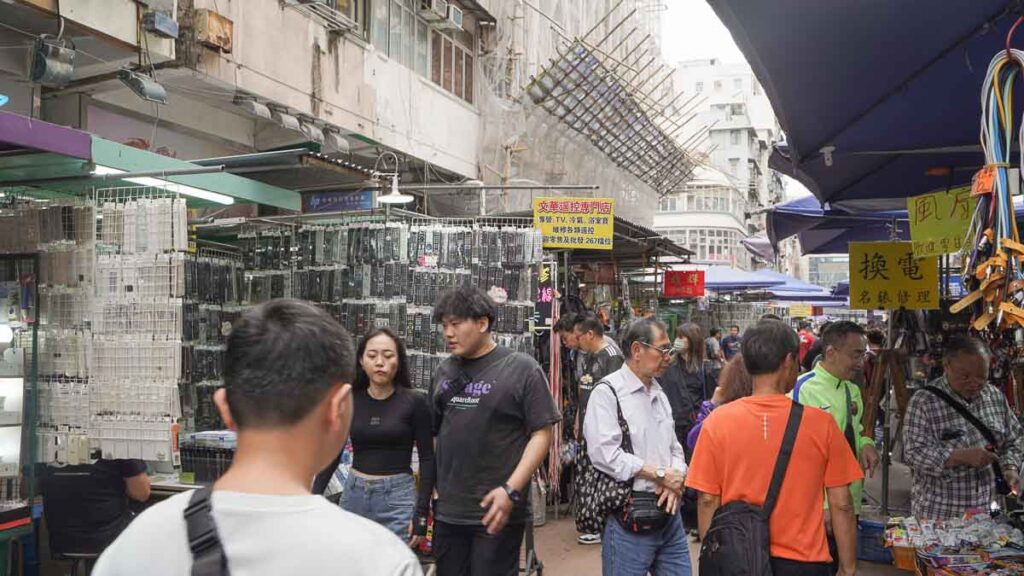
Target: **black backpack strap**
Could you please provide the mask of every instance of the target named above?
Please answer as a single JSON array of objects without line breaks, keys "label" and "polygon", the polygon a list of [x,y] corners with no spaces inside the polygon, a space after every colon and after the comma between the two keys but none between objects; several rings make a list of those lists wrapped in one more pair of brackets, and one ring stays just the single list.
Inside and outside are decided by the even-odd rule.
[{"label": "black backpack strap", "polygon": [[852,398],[849,387],[851,383],[843,381],[842,385],[844,386],[846,406],[846,425],[844,431],[844,435],[848,444],[849,444],[854,455],[858,456],[857,443],[852,422],[854,416],[852,408],[853,404]]},{"label": "black backpack strap", "polygon": [[763,508],[766,517],[770,517],[776,504],[792,453],[802,417],[804,406],[793,401],[790,411],[782,443]]},{"label": "black backpack strap", "polygon": [[230,576],[226,557],[212,514],[211,496],[212,492],[209,486],[195,490],[192,494],[189,504],[185,510],[184,515],[187,527],[187,534],[189,545],[193,558],[191,576]]}]

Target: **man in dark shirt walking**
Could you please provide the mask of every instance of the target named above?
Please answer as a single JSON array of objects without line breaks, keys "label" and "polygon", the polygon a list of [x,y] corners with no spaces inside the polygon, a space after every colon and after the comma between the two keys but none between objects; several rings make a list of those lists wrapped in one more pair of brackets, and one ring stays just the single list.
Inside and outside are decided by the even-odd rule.
[{"label": "man in dark shirt walking", "polygon": [[477,288],[461,288],[445,294],[435,306],[434,320],[443,324],[444,336],[452,356],[437,369],[430,395],[435,419],[438,500],[435,505],[435,552],[439,576],[513,576],[518,573],[519,552],[529,508],[529,481],[548,453],[552,439],[552,425],[561,419],[549,390],[543,371],[533,358],[496,344],[490,334],[495,315],[493,301]]},{"label": "man in dark shirt walking", "polygon": [[730,359],[741,351],[742,339],[740,335],[740,329],[738,325],[731,326],[729,335],[725,337],[721,340],[721,345],[726,361],[730,360]]},{"label": "man in dark shirt walking", "polygon": [[[604,327],[596,315],[589,313],[577,317],[574,329],[575,339],[580,350],[586,354],[579,386],[579,407],[574,431],[577,438],[586,413],[587,403],[594,388],[602,379],[620,369],[624,362],[621,351],[607,342],[604,333]],[[584,545],[601,544],[601,534],[581,534],[578,538],[578,543]]]}]

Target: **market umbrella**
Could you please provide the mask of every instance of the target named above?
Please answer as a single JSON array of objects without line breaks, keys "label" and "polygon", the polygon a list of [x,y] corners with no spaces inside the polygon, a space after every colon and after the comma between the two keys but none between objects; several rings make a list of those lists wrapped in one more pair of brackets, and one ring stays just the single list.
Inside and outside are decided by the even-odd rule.
[{"label": "market umbrella", "polygon": [[802,181],[817,197],[838,207],[857,208],[856,200],[905,197],[939,187],[967,182],[983,161],[978,142],[981,88],[989,61],[1005,44],[1005,38],[1020,9],[1018,0],[975,0],[971,2],[936,2],[929,0],[854,2],[847,0],[708,0],[752,66],[772,104],[787,139],[785,152],[773,155],[772,166]]},{"label": "market umbrella", "polygon": [[777,251],[778,242],[794,235],[798,235],[802,254],[816,254],[847,253],[849,242],[862,241],[884,241],[892,239],[894,222],[897,230],[896,238],[909,241],[909,230],[906,210],[879,211],[853,215],[845,212],[823,209],[815,196],[804,196],[770,208],[766,218],[768,238]]},{"label": "market umbrella", "polygon": [[710,266],[705,269],[705,289],[711,291],[744,291],[750,289],[756,289],[767,288],[784,284],[785,280],[772,279],[749,272],[725,266]]},{"label": "market umbrella", "polygon": [[741,244],[755,257],[763,261],[770,262],[774,260],[775,256],[775,249],[766,234],[760,233],[761,234],[752,235],[741,240]]}]

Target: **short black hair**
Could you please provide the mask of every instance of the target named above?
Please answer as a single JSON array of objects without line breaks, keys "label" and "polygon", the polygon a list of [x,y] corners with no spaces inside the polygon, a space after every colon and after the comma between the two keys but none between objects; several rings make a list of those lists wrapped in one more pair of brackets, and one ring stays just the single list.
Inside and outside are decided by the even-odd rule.
[{"label": "short black hair", "polygon": [[717,336],[717,335],[721,334],[721,328],[717,327],[713,327],[710,331],[709,333],[711,337]]},{"label": "short black hair", "polygon": [[600,320],[594,313],[586,313],[578,316],[577,317],[574,323],[574,327],[579,329],[582,334],[592,331],[599,337],[603,337],[605,332],[603,323]]},{"label": "short black hair", "polygon": [[492,299],[482,290],[473,286],[463,286],[443,294],[434,307],[433,318],[434,323],[442,323],[446,317],[465,320],[476,320],[484,318],[488,320],[488,332],[493,328],[495,317],[495,305]]},{"label": "short black hair", "polygon": [[867,336],[869,343],[879,346],[884,346],[886,342],[886,335],[880,330],[876,328],[868,331]]},{"label": "short black hair", "polygon": [[398,365],[393,383],[396,388],[412,388],[409,367],[409,362],[406,348],[403,341],[392,329],[385,327],[379,327],[372,330],[362,338],[357,348],[355,357],[356,369],[355,380],[352,387],[357,390],[366,390],[369,386],[369,378],[362,366],[361,360],[369,341],[374,338],[381,335],[387,336],[395,342]]},{"label": "short black hair", "polygon": [[568,312],[559,317],[558,321],[554,324],[554,330],[557,332],[571,332],[577,321],[578,315]]},{"label": "short black hair", "polygon": [[987,344],[978,338],[964,334],[958,334],[949,338],[945,344],[944,351],[944,359],[947,360],[962,354],[968,354],[975,355],[987,358],[991,356],[991,351]]},{"label": "short black hair", "polygon": [[662,322],[653,318],[639,319],[629,324],[625,329],[621,338],[620,346],[626,359],[632,358],[632,345],[636,342],[640,342],[651,345],[655,337],[655,328],[667,334],[667,326]]},{"label": "short black hair", "polygon": [[781,317],[773,313],[767,313],[762,315],[759,319],[759,321],[771,320],[778,321],[782,321]]},{"label": "short black hair", "polygon": [[224,373],[224,381],[230,410],[239,428],[252,427],[263,428],[289,426],[299,422],[310,413],[335,384],[353,382],[355,361],[351,336],[343,327],[324,311],[308,303],[292,299],[276,299],[244,313],[235,323],[227,340]]},{"label": "short black hair", "polygon": [[867,331],[863,326],[851,321],[838,321],[830,324],[822,334],[823,346],[827,346],[838,347],[844,344],[848,336],[852,334],[861,335],[866,335]]},{"label": "short black hair", "polygon": [[800,330],[806,330],[811,328],[811,323],[806,320],[802,320],[804,321],[800,321],[798,325]]},{"label": "short black hair", "polygon": [[730,326],[730,330],[734,328],[738,330],[740,329],[740,326],[734,324]]},{"label": "short black hair", "polygon": [[751,376],[771,374],[779,370],[787,356],[792,356],[796,363],[799,353],[799,338],[794,330],[780,321],[767,320],[759,322],[756,326],[747,329],[743,336],[743,348],[742,353],[744,365]]}]

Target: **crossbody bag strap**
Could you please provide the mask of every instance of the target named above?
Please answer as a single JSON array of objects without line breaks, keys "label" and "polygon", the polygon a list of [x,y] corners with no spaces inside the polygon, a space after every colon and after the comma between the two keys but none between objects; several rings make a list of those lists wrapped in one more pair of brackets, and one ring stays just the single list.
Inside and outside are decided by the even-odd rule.
[{"label": "crossbody bag strap", "polygon": [[850,383],[848,382],[843,382],[842,385],[844,386],[846,406],[846,425],[844,431],[847,442],[850,446],[855,456],[858,454],[856,443],[857,442],[852,422],[853,422],[852,398],[849,387]]},{"label": "crossbody bag strap", "polygon": [[774,469],[772,478],[763,508],[767,517],[770,517],[776,504],[792,453],[802,417],[804,408],[801,404],[793,402],[790,411],[781,447]]},{"label": "crossbody bag strap", "polygon": [[184,512],[184,517],[186,522],[188,543],[193,557],[191,576],[229,576],[230,572],[224,550],[212,514],[211,496],[212,491],[208,486],[195,490],[192,494],[188,505]]},{"label": "crossbody bag strap", "polygon": [[611,390],[616,402],[617,418],[622,438],[621,443],[621,447],[626,453],[633,454],[630,431],[628,424],[623,414],[617,394],[611,383],[606,380],[602,380],[594,387],[604,384]]},{"label": "crossbody bag strap", "polygon": [[966,407],[959,403],[951,396],[944,391],[936,387],[930,385],[922,386],[922,390],[926,390],[937,396],[962,416],[966,420],[973,425],[994,448],[998,448],[998,442],[993,432],[979,419],[973,414],[968,411]]}]

